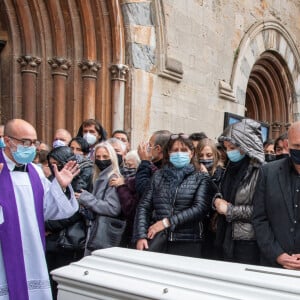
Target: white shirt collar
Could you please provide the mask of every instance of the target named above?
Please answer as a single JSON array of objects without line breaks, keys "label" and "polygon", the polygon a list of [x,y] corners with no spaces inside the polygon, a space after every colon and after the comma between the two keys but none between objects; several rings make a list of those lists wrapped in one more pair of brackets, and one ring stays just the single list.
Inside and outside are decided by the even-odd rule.
[{"label": "white shirt collar", "polygon": [[3,155],[5,160],[7,164],[8,169],[11,171],[13,171],[16,165],[16,163],[9,158],[6,154],[4,150],[2,150]]}]

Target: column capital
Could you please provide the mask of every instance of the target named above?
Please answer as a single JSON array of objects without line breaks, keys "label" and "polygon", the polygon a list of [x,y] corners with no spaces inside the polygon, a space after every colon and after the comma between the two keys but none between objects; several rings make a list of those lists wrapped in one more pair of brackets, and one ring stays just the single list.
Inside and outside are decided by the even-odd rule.
[{"label": "column capital", "polygon": [[113,80],[126,81],[126,76],[129,71],[129,67],[127,65],[121,64],[112,64],[110,67],[111,75],[111,79]]},{"label": "column capital", "polygon": [[20,64],[22,73],[32,73],[37,74],[37,68],[40,64],[41,62],[41,58],[28,55],[23,55],[25,56],[20,56],[17,60]]},{"label": "column capital", "polygon": [[50,59],[48,59],[48,63],[49,63],[52,69],[52,75],[61,75],[67,77],[68,75],[68,70],[70,69],[71,65],[70,59],[69,61],[68,59],[61,57],[54,57]]},{"label": "column capital", "polygon": [[281,129],[283,124],[280,122],[276,121],[271,124],[272,130],[274,132],[280,132]]},{"label": "column capital", "polygon": [[96,79],[97,78],[97,74],[101,67],[101,64],[97,62],[89,60],[82,60],[82,62],[78,63],[78,66],[81,68],[82,72],[82,77],[85,78],[85,77],[94,78]]}]

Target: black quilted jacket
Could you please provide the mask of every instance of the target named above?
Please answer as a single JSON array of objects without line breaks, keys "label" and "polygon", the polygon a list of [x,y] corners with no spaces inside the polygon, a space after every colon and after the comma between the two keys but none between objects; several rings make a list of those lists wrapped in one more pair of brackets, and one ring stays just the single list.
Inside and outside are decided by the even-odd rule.
[{"label": "black quilted jacket", "polygon": [[135,219],[133,240],[136,241],[139,239],[146,238],[148,229],[152,222],[160,220],[165,217],[169,218],[171,225],[169,232],[169,241],[200,241],[203,235],[203,229],[202,222],[210,208],[212,197],[215,192],[214,187],[208,175],[199,172],[195,170],[194,166],[191,164],[181,169],[177,169],[172,166],[166,166],[154,173],[151,180],[151,185],[145,192],[138,206]]}]

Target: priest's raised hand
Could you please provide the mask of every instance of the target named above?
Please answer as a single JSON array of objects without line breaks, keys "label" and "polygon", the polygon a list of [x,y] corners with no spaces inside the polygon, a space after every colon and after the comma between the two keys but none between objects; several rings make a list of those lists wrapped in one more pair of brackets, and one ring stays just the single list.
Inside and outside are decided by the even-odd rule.
[{"label": "priest's raised hand", "polygon": [[62,188],[63,189],[64,189],[72,182],[73,178],[79,174],[80,173],[80,169],[79,166],[76,161],[71,161],[67,162],[61,171],[58,171],[57,166],[56,164],[52,164],[55,176],[56,179]]}]

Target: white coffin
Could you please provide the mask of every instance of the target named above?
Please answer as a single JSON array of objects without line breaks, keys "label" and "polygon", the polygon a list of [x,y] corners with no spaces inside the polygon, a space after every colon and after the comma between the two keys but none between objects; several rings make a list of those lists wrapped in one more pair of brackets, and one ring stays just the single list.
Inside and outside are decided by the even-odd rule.
[{"label": "white coffin", "polygon": [[268,300],[300,299],[300,273],[295,271],[224,262],[170,255],[120,248],[111,248],[93,252],[91,256],[87,256],[78,262],[52,271],[53,278],[58,282],[58,300],[117,299],[170,299],[174,300],[209,299],[248,299],[255,300],[259,299]]}]

